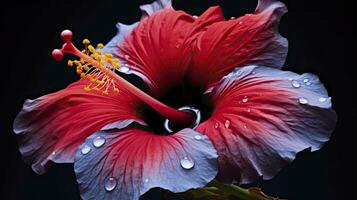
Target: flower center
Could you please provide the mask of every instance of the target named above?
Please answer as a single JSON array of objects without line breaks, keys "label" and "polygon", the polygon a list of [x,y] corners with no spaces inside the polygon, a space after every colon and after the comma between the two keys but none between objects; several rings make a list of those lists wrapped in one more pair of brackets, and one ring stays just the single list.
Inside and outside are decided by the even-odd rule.
[{"label": "flower center", "polygon": [[[79,57],[80,61],[70,61],[66,64],[70,66],[74,64],[77,65],[77,73],[80,74],[81,78],[88,78],[91,83],[83,89],[86,91],[102,91],[102,95],[109,95],[109,91],[112,86],[113,93],[119,93],[119,91],[114,85],[120,85],[140,99],[157,112],[174,122],[176,124],[190,124],[194,119],[192,113],[177,110],[166,105],[150,96],[116,74],[115,71],[120,68],[120,64],[119,60],[113,58],[112,54],[101,55],[100,49],[104,46],[98,43],[98,50],[95,50],[93,46],[89,45],[89,40],[84,39],[82,43],[86,45],[86,50],[80,51],[72,44],[71,40],[73,36],[72,32],[69,30],[64,30],[61,34],[61,39],[66,42],[62,47],[62,49],[57,49],[53,50],[52,55],[55,60],[61,60],[65,52]],[[118,54],[118,57],[125,60],[128,64],[138,65],[127,56]]]},{"label": "flower center", "polygon": [[201,120],[201,114],[199,110],[192,107],[186,106],[179,108],[178,110],[182,111],[187,112],[193,113],[195,117],[195,119],[192,124],[188,126],[184,126],[177,124],[170,123],[170,120],[168,119],[167,118],[164,122],[164,126],[167,132],[168,131],[170,133],[177,131],[178,131],[184,128],[188,128],[195,129],[199,124]]}]

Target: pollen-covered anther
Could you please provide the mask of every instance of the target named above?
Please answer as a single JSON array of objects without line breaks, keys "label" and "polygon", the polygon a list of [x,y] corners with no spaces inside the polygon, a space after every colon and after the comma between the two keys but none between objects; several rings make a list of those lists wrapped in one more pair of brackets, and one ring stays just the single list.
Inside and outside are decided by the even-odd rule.
[{"label": "pollen-covered anther", "polygon": [[85,86],[84,89],[84,90],[88,92],[92,90],[91,89],[89,86]]},{"label": "pollen-covered anther", "polygon": [[85,45],[91,44],[89,43],[91,42],[87,39],[83,39],[82,43]]},{"label": "pollen-covered anther", "polygon": [[105,46],[101,43],[98,43],[97,46],[97,48],[101,49]]},{"label": "pollen-covered anther", "polygon": [[95,52],[95,48],[91,45],[87,45],[89,46],[87,47],[90,52],[93,53]]},{"label": "pollen-covered anther", "polygon": [[68,59],[67,65],[70,67],[74,66],[73,65],[73,61],[69,60]]},{"label": "pollen-covered anther", "polygon": [[109,94],[108,90],[106,90],[102,92],[102,94],[108,96]]}]

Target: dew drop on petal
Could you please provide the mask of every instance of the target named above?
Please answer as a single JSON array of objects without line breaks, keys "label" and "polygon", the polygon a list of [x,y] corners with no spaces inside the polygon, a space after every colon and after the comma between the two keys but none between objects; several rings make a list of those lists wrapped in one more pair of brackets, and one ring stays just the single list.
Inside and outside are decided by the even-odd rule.
[{"label": "dew drop on petal", "polygon": [[220,123],[216,122],[214,127],[215,127],[216,130],[219,126],[219,124]]},{"label": "dew drop on petal", "polygon": [[129,67],[125,66],[121,66],[119,69],[119,71],[125,73],[129,71],[130,70]]},{"label": "dew drop on petal", "polygon": [[97,137],[93,139],[93,145],[98,148],[100,147],[105,143],[105,139],[103,137],[99,136],[97,136]]},{"label": "dew drop on petal", "polygon": [[251,109],[247,109],[247,112],[251,112]]},{"label": "dew drop on petal", "polygon": [[301,86],[299,82],[295,80],[291,80],[293,81],[291,83],[294,88],[299,88]]},{"label": "dew drop on petal", "polygon": [[195,18],[193,19],[197,19],[199,17],[195,15],[191,17]]},{"label": "dew drop on petal", "polygon": [[81,149],[81,153],[84,155],[88,154],[91,150],[91,147],[89,145],[85,144]]},{"label": "dew drop on petal", "polygon": [[193,168],[194,167],[194,163],[193,160],[189,159],[191,158],[185,157],[182,159],[181,159],[180,163],[182,168],[186,169],[188,170]]},{"label": "dew drop on petal", "polygon": [[201,140],[202,138],[202,136],[197,134],[196,136],[195,134],[194,138],[197,140]]},{"label": "dew drop on petal", "polygon": [[305,84],[308,86],[312,85],[311,84],[311,82],[306,82]]},{"label": "dew drop on petal", "polygon": [[326,102],[327,98],[325,97],[320,97],[319,100],[321,103]]},{"label": "dew drop on petal", "polygon": [[149,181],[149,179],[147,178],[143,181],[146,183],[150,182]]},{"label": "dew drop on petal", "polygon": [[244,96],[242,100],[242,102],[246,103],[247,101],[248,103],[249,98],[246,96]]},{"label": "dew drop on petal", "polygon": [[245,128],[246,130],[247,126],[246,123],[245,125],[244,123],[243,128]]},{"label": "dew drop on petal", "polygon": [[226,127],[224,128],[229,128],[230,124],[230,121],[228,120],[226,120],[224,126]]},{"label": "dew drop on petal", "polygon": [[110,192],[114,190],[117,184],[117,182],[115,178],[111,177],[105,182],[105,190],[109,192]]},{"label": "dew drop on petal", "polygon": [[309,82],[309,79],[307,78],[302,81],[305,83]]},{"label": "dew drop on petal", "polygon": [[293,81],[293,78],[290,78],[287,80],[292,81]]},{"label": "dew drop on petal", "polygon": [[236,18],[234,17],[232,17],[229,19],[233,20]]},{"label": "dew drop on petal", "polygon": [[239,21],[239,25],[243,23],[242,21]]},{"label": "dew drop on petal", "polygon": [[180,43],[176,43],[175,47],[178,49],[180,48],[181,44]]},{"label": "dew drop on petal", "polygon": [[54,151],[53,150],[52,155],[55,155],[57,153]]},{"label": "dew drop on petal", "polygon": [[303,98],[299,98],[299,103],[302,104],[307,104],[308,102],[308,100],[307,99],[302,97]]}]

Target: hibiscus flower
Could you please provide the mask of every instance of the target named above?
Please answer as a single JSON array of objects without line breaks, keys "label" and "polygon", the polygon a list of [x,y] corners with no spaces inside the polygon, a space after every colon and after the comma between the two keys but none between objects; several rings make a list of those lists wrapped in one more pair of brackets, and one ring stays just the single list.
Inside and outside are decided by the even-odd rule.
[{"label": "hibiscus flower", "polygon": [[[260,177],[270,179],[285,165],[293,160],[297,153],[305,149],[318,150],[329,138],[336,124],[336,115],[331,106],[331,98],[317,77],[311,74],[298,74],[280,70],[286,59],[288,43],[278,32],[279,19],[288,11],[282,2],[271,0],[260,0],[254,13],[230,20],[225,20],[219,7],[211,7],[200,16],[192,16],[182,11],[174,11],[169,0],[159,0],[154,3],[142,6],[143,16],[140,22],[130,25],[117,24],[118,34],[105,46],[98,44],[97,50],[85,39],[86,49],[81,52],[71,43],[72,33],[66,29],[60,36],[66,42],[62,48],[53,51],[53,57],[59,61],[65,53],[71,53],[81,58],[77,61],[68,61],[69,66],[77,65],[77,72],[83,78],[64,89],[32,100],[26,100],[22,109],[14,121],[14,132],[18,135],[19,147],[24,159],[36,173],[43,174],[51,163],[73,163],[82,199],[108,199],[135,200],[152,188],[159,187],[175,192],[183,192],[190,189],[203,187],[214,179],[227,183],[249,183]],[[147,94],[117,74],[132,74],[141,78],[148,88]]]}]

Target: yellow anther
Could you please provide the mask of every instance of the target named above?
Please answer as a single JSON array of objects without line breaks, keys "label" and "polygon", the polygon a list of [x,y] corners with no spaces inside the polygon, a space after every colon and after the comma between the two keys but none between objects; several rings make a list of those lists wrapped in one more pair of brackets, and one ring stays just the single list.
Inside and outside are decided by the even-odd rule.
[{"label": "yellow anther", "polygon": [[119,93],[119,89],[115,88],[113,89],[114,93]]},{"label": "yellow anther", "polygon": [[85,76],[85,73],[81,73],[80,76],[82,78],[86,77]]},{"label": "yellow anther", "polygon": [[108,96],[109,94],[108,90],[106,90],[102,92],[102,94]]},{"label": "yellow anther", "polygon": [[88,49],[91,53],[94,53],[95,51],[94,47],[91,45],[90,46],[89,44]]},{"label": "yellow anther", "polygon": [[102,54],[102,50],[101,49],[97,49],[96,52],[97,54],[101,55]]},{"label": "yellow anther", "polygon": [[89,68],[87,64],[83,66],[83,69],[87,71],[89,70]]},{"label": "yellow anther", "polygon": [[102,84],[101,80],[96,80],[95,82],[98,84]]},{"label": "yellow anther", "polygon": [[88,92],[89,91],[91,90],[89,86],[85,86],[84,89],[84,90]]},{"label": "yellow anther", "polygon": [[82,74],[82,70],[78,69],[76,70],[77,74]]},{"label": "yellow anther", "polygon": [[105,46],[101,43],[98,43],[97,46],[100,50],[101,49]]},{"label": "yellow anther", "polygon": [[85,62],[83,58],[80,59],[81,64],[84,64]]},{"label": "yellow anther", "polygon": [[96,83],[96,79],[92,78],[91,77],[90,82],[94,83],[95,81]]},{"label": "yellow anther", "polygon": [[89,79],[93,78],[92,77],[90,74],[88,74],[85,76]]},{"label": "yellow anther", "polygon": [[112,65],[113,63],[112,59],[108,59],[106,60],[108,64]]},{"label": "yellow anther", "polygon": [[89,43],[91,42],[87,39],[85,39],[81,42],[85,45],[91,44]]},{"label": "yellow anther", "polygon": [[98,87],[94,87],[93,90],[97,91],[101,91],[100,90]]},{"label": "yellow anther", "polygon": [[77,68],[75,69],[82,71],[83,69],[83,67],[81,66],[77,66]]},{"label": "yellow anther", "polygon": [[115,63],[114,66],[117,70],[118,69],[120,68],[120,64],[119,63]]},{"label": "yellow anther", "polygon": [[85,53],[86,53],[86,50],[85,49],[80,52]]},{"label": "yellow anther", "polygon": [[115,63],[119,63],[119,59],[116,58],[111,60]]},{"label": "yellow anther", "polygon": [[73,66],[73,61],[69,60],[68,59],[67,65],[71,67]]},{"label": "yellow anther", "polygon": [[81,63],[77,60],[72,61],[77,65],[79,65]]},{"label": "yellow anther", "polygon": [[107,53],[106,52],[105,57],[110,58],[114,57],[113,56],[111,53]]}]

